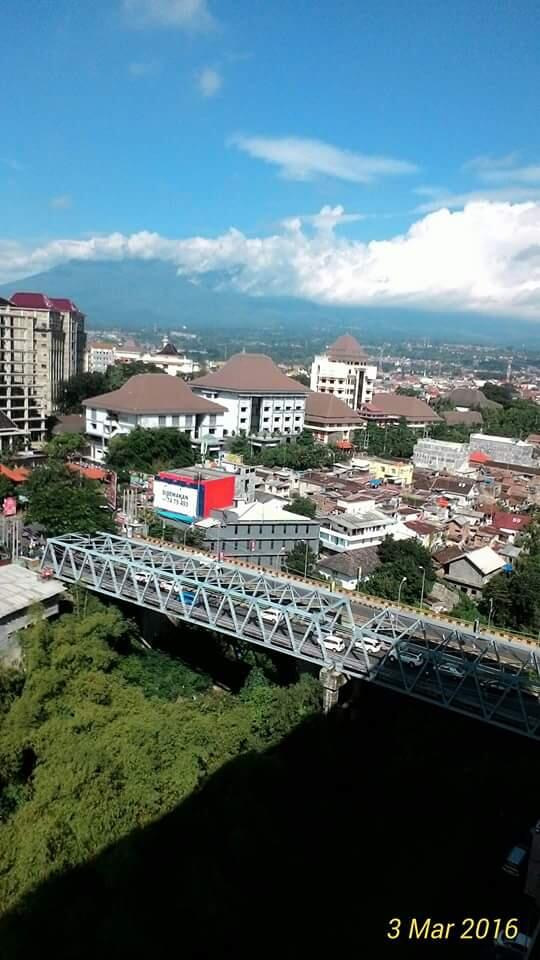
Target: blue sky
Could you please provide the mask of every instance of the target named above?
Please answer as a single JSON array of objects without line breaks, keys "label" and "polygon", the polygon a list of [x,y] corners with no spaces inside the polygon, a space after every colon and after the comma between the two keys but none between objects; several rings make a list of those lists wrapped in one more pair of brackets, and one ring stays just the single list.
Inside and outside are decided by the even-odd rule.
[{"label": "blue sky", "polygon": [[[2,56],[0,182],[4,235],[0,247],[0,274],[6,279],[64,258],[54,241],[83,241],[119,233],[127,237],[145,230],[174,240],[228,236],[229,227],[262,241],[281,232],[281,222],[304,216],[303,237],[314,229],[310,218],[324,208],[347,211],[331,247],[348,242],[364,246],[385,239],[394,244],[416,221],[432,223],[429,213],[446,208],[459,214],[467,204],[485,198],[481,243],[495,208],[540,200],[540,132],[536,121],[540,97],[539,10],[537,3],[494,0],[366,3],[351,0],[57,0],[4,0],[0,13]],[[262,283],[311,296],[310,289],[276,276]],[[191,246],[188,257],[190,269],[202,270]],[[526,252],[531,248],[531,224],[526,222]],[[516,234],[505,212],[503,230]]]}]

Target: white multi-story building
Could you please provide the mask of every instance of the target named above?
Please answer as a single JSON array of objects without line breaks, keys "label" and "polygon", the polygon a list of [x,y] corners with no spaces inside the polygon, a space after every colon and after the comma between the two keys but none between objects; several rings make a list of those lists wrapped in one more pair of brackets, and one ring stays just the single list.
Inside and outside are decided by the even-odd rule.
[{"label": "white multi-story building", "polygon": [[331,393],[354,410],[372,401],[374,386],[377,374],[377,367],[371,364],[365,351],[353,336],[347,334],[340,337],[328,347],[326,353],[315,356],[311,369],[311,389],[317,393]]},{"label": "white multi-story building", "polygon": [[116,346],[114,343],[105,341],[95,341],[88,343],[85,353],[85,361],[84,365],[86,372],[95,373],[105,373],[109,365],[114,364],[116,356]]},{"label": "white multi-story building", "polygon": [[275,434],[294,437],[303,431],[307,388],[283,374],[270,358],[261,354],[240,353],[233,356],[221,368],[194,381],[191,386],[194,392],[225,407],[223,436],[271,436]]},{"label": "white multi-story building", "polygon": [[48,418],[55,412],[62,382],[73,374],[81,371],[84,342],[84,317],[70,300],[52,299],[40,293],[18,292],[8,299],[0,299],[0,409],[31,441],[38,442],[45,438]]},{"label": "white multi-story building", "polygon": [[85,355],[85,369],[89,372],[105,372],[109,365],[136,362],[158,366],[166,373],[172,376],[194,375],[200,371],[200,364],[187,356],[180,354],[174,344],[165,337],[161,349],[153,353],[145,351],[132,341],[119,345],[109,341],[99,341],[89,343]]},{"label": "white multi-story building", "polygon": [[387,535],[396,536],[400,539],[413,536],[412,532],[404,530],[404,526],[395,517],[387,515],[370,503],[366,503],[358,512],[352,513],[330,514],[321,521],[320,538],[322,547],[338,552],[379,545]]},{"label": "white multi-story building", "polygon": [[131,378],[118,390],[82,401],[86,411],[86,432],[90,443],[91,459],[101,464],[105,459],[110,441],[115,437],[128,434],[137,427],[143,428],[172,427],[188,435],[194,444],[218,445],[223,435],[224,407],[194,394],[182,379],[162,374],[139,374]]},{"label": "white multi-story building", "polygon": [[443,441],[426,438],[417,440],[414,447],[412,458],[415,467],[438,472],[442,472],[451,474],[466,473],[470,471],[469,462],[469,444]]}]

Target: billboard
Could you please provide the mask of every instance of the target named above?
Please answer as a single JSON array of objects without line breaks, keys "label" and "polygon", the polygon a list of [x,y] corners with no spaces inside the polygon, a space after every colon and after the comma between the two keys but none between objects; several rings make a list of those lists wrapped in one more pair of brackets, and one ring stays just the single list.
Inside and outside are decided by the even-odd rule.
[{"label": "billboard", "polygon": [[11,516],[15,516],[17,512],[17,500],[13,497],[6,497],[3,502],[3,515],[6,517]]},{"label": "billboard", "polygon": [[182,518],[192,520],[198,516],[198,502],[199,490],[197,486],[189,486],[178,483],[171,483],[155,478],[153,491],[154,499],[153,503],[154,509],[177,515]]}]

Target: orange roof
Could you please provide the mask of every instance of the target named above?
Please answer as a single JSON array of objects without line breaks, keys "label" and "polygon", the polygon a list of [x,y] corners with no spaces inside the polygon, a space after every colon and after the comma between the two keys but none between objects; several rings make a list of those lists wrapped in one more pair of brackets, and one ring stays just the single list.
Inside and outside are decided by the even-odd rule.
[{"label": "orange roof", "polygon": [[67,465],[68,469],[78,472],[85,476],[87,479],[94,480],[105,480],[108,475],[108,471],[98,467],[94,467],[76,464],[74,463],[69,463]]},{"label": "orange roof", "polygon": [[0,463],[0,474],[13,482],[18,483],[24,482],[30,475],[30,471],[22,467],[16,468],[10,468]]},{"label": "orange roof", "polygon": [[343,439],[336,441],[336,447],[340,449],[347,450],[352,449],[352,444],[350,441]]},{"label": "orange roof", "polygon": [[489,461],[490,457],[482,451],[473,451],[469,457],[469,461],[475,463],[485,463]]}]

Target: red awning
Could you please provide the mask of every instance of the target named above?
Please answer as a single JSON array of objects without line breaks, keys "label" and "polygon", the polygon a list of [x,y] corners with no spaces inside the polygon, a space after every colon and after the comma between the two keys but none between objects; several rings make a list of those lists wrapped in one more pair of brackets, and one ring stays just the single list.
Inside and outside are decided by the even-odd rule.
[{"label": "red awning", "polygon": [[71,463],[67,464],[68,469],[80,473],[88,479],[103,481],[108,478],[108,471],[101,468]]}]

